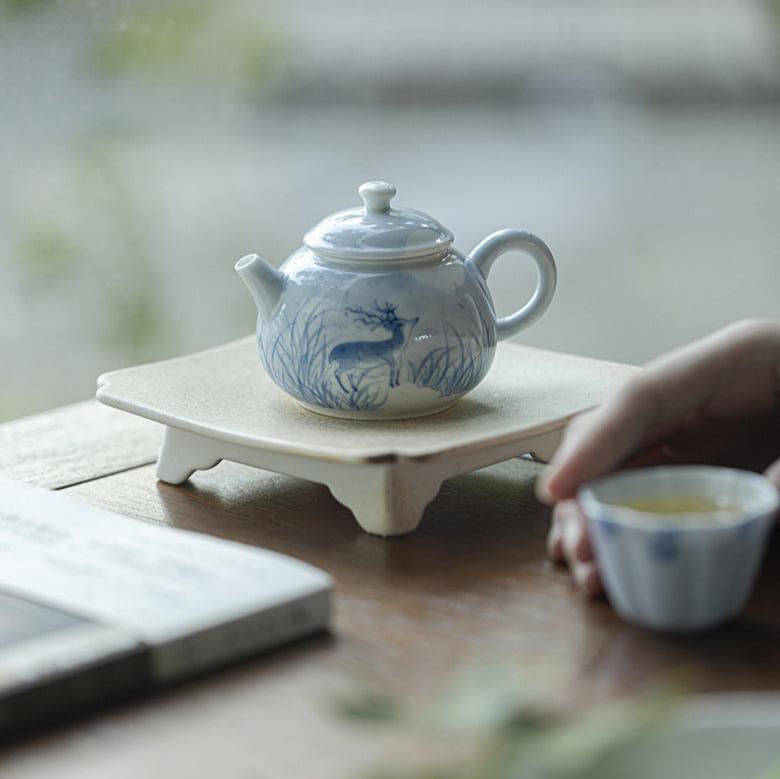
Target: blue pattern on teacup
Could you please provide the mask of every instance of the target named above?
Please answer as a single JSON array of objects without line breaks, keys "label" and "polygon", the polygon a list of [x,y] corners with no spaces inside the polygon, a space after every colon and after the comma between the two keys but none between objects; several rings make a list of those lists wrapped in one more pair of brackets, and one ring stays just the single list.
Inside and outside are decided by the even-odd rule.
[{"label": "blue pattern on teacup", "polygon": [[652,557],[659,562],[667,563],[676,560],[679,554],[679,547],[680,531],[673,529],[664,529],[654,532],[651,538],[650,548]]},{"label": "blue pattern on teacup", "polygon": [[621,529],[618,523],[603,519],[599,519],[599,525],[602,529],[605,538],[616,539],[620,534]]}]

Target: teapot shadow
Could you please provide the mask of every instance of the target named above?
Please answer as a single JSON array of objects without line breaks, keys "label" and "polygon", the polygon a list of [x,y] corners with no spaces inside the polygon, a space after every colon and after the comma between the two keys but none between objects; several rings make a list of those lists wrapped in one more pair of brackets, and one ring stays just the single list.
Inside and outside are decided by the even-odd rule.
[{"label": "teapot shadow", "polygon": [[440,414],[436,415],[439,421],[443,419],[453,422],[459,422],[496,414],[498,413],[495,405],[481,401],[471,396],[467,396],[458,400],[453,406]]}]

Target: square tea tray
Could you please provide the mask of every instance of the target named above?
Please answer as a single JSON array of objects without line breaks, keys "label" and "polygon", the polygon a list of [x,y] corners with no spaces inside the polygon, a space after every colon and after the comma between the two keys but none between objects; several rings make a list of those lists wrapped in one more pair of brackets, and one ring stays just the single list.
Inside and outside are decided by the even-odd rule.
[{"label": "square tea tray", "polygon": [[353,421],[325,417],[303,409],[271,383],[258,361],[254,337],[247,337],[220,347],[171,360],[106,373],[99,378],[97,396],[100,402],[165,424],[165,434],[157,465],[157,478],[172,484],[184,483],[196,470],[212,468],[224,459],[325,484],[336,498],[351,510],[362,529],[384,537],[411,532],[418,526],[425,508],[447,478],[528,453],[546,462],[558,446],[565,423],[574,415],[605,400],[637,368],[507,343],[499,344],[492,369],[481,385],[451,408],[435,416],[403,421]]}]

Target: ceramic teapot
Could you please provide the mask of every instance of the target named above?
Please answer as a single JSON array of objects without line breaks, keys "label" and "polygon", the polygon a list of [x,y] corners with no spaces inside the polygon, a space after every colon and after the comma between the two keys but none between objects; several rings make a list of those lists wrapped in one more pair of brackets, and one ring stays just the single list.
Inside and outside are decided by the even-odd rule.
[{"label": "ceramic teapot", "polygon": [[[277,270],[253,253],[240,259],[234,267],[248,287],[258,310],[257,337],[260,359],[271,380],[305,408],[326,415],[359,419],[400,419],[433,414],[445,409],[482,382],[493,360],[497,341],[512,336],[539,318],[549,306],[556,286],[556,267],[551,252],[540,238],[518,229],[505,229],[488,236],[466,257],[452,246],[453,234],[432,217],[415,209],[390,206],[397,189],[379,181],[364,183],[358,190],[365,205],[338,212],[324,219],[304,235],[304,244]],[[537,284],[532,297],[515,314],[497,319],[486,279],[499,254],[516,250],[524,252],[536,264]]]}]

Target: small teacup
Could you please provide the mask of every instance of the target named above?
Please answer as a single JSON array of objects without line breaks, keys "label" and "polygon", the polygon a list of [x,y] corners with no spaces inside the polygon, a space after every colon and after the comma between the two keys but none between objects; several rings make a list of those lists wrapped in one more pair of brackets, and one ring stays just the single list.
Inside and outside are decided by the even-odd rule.
[{"label": "small teacup", "polygon": [[710,628],[736,615],[744,606],[757,575],[779,500],[778,490],[767,478],[747,471],[707,466],[670,466],[625,471],[583,487],[578,494],[579,504],[586,515],[604,587],[612,605],[624,619],[660,631],[695,631]]}]

